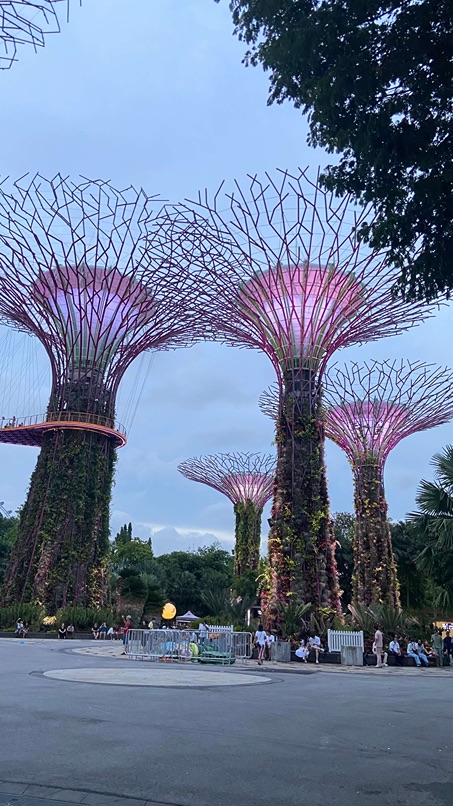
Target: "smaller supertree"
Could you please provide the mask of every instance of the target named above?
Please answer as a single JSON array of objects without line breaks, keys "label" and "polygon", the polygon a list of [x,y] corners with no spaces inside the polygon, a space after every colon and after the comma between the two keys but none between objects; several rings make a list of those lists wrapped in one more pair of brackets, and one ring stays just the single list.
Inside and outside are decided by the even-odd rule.
[{"label": "smaller supertree", "polygon": [[400,605],[395,562],[392,549],[391,534],[387,516],[388,508],[385,496],[383,474],[386,460],[391,450],[403,439],[411,434],[446,423],[453,418],[453,371],[417,362],[375,362],[360,366],[355,363],[342,369],[334,368],[328,374],[325,386],[325,431],[327,436],[345,451],[353,469],[356,522],[354,549],[354,600],[360,604],[381,603],[396,607]]},{"label": "smaller supertree", "polygon": [[32,0],[0,0],[0,40],[2,44],[2,52],[0,56],[0,69],[10,69],[17,56],[17,47],[21,45],[31,45],[36,51],[38,47],[44,47],[46,35],[60,32],[59,16],[57,12],[66,9],[66,15],[69,16],[69,0],[41,0],[37,3]]},{"label": "smaller supertree", "polygon": [[275,478],[275,460],[271,455],[264,456],[248,453],[235,453],[233,454],[222,454],[190,459],[180,464],[177,469],[187,478],[208,485],[227,496],[233,504],[236,518],[235,539],[235,573],[238,577],[249,571],[256,571],[259,563],[261,532],[261,516],[264,505],[272,497]]}]

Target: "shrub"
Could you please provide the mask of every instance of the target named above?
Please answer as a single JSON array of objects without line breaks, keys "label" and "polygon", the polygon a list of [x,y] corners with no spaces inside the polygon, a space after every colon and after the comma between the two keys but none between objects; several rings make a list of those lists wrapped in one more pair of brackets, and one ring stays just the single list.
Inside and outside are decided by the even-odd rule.
[{"label": "shrub", "polygon": [[56,616],[56,624],[73,624],[76,630],[84,631],[91,629],[94,623],[100,624],[105,621],[108,626],[120,625],[120,619],[116,610],[109,608],[98,609],[92,608],[85,608],[81,606],[67,606],[57,611]]},{"label": "shrub", "polygon": [[8,607],[0,608],[0,629],[15,630],[17,620],[21,618],[24,623],[28,623],[31,630],[38,630],[45,616],[45,611],[43,607],[35,604],[26,603],[14,605]]}]

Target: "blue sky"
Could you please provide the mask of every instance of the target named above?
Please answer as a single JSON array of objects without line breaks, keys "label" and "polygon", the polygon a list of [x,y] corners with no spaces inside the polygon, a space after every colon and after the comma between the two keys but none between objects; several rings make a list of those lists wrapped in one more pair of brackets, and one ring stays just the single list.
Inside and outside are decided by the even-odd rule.
[{"label": "blue sky", "polygon": [[[9,71],[1,72],[2,104],[0,175],[16,178],[28,172],[108,179],[118,188],[133,184],[172,201],[193,197],[199,188],[214,190],[222,180],[243,179],[246,174],[282,168],[325,166],[329,158],[320,148],[315,151],[306,146],[307,125],[303,117],[289,105],[267,107],[268,79],[260,69],[245,68],[241,63],[244,47],[234,38],[227,0],[218,5],[206,0],[85,0],[82,9],[72,0],[70,24],[63,23],[61,35],[48,37],[46,48],[35,55],[31,48],[21,48],[19,62]],[[232,547],[234,523],[231,502],[210,488],[185,480],[175,469],[180,461],[194,455],[232,451],[272,451],[272,423],[256,408],[259,395],[274,379],[269,359],[257,352],[204,343],[184,352],[161,353],[144,361],[146,384],[129,433],[128,445],[120,451],[112,504],[112,532],[131,519],[135,534],[145,539],[152,535],[156,553],[204,544],[217,538],[228,548]],[[450,425],[408,438],[391,453],[385,478],[391,518],[398,519],[413,507],[419,478],[430,476],[429,460],[434,452],[453,439]],[[433,320],[397,338],[345,350],[335,356],[336,361],[399,358],[449,364],[452,329],[451,308],[444,308]],[[0,445],[0,498],[13,511],[23,502],[37,454],[35,449]],[[339,449],[328,443],[327,460],[332,511],[352,510],[352,479],[348,463]],[[117,417],[125,420],[136,373],[134,366],[124,381]],[[37,401],[18,396],[13,406],[28,405],[36,414]],[[45,376],[38,389],[43,402],[48,392]]]}]

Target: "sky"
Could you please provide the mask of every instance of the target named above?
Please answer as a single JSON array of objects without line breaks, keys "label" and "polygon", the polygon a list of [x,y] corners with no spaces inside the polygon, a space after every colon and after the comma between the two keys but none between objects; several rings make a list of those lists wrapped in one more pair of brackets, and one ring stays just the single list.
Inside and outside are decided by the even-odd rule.
[{"label": "sky", "polygon": [[[137,186],[172,202],[194,197],[199,188],[214,191],[222,181],[245,180],[246,174],[308,166],[313,173],[332,159],[321,149],[308,148],[306,119],[289,104],[267,107],[268,79],[260,68],[245,68],[241,62],[245,47],[234,37],[227,0],[217,4],[209,0],[86,0],[81,8],[72,0],[69,25],[63,22],[61,34],[49,37],[43,51],[23,47],[12,70],[0,72],[2,95],[0,176],[15,179],[28,172],[110,180],[115,187]],[[120,450],[112,502],[112,536],[123,523],[132,521],[135,535],[145,540],[152,536],[155,553],[193,548],[218,540],[228,550],[234,543],[234,512],[229,500],[209,487],[184,479],[177,471],[178,462],[193,456],[234,451],[273,453],[273,425],[257,408],[259,395],[275,378],[270,361],[260,352],[202,343],[190,349],[147,356],[123,380],[117,418],[128,425],[128,444]],[[384,478],[391,519],[398,520],[414,509],[417,486],[421,478],[431,478],[430,458],[453,439],[451,424],[407,438],[389,455]],[[451,308],[444,306],[432,320],[400,336],[337,352],[334,361],[405,358],[448,366],[453,324]],[[0,388],[0,407],[11,406],[7,413],[36,414],[38,404],[44,408],[49,386],[45,357],[27,338],[18,337],[14,366],[7,372],[21,372],[36,399],[7,384],[9,399]],[[0,500],[13,512],[23,503],[38,451],[32,448],[0,445]],[[331,511],[352,511],[353,488],[350,468],[342,451],[329,442],[326,453]],[[0,328],[0,356],[12,355],[8,334]],[[130,403],[141,383],[145,383],[133,418]],[[267,507],[263,519],[263,553],[265,549]]]}]

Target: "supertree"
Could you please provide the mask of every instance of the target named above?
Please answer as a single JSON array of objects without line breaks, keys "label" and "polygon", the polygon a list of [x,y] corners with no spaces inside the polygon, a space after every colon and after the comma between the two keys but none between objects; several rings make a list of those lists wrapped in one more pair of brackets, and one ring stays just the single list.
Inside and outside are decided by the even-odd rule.
[{"label": "supertree", "polygon": [[350,462],[354,477],[355,528],[353,594],[354,600],[360,604],[380,603],[396,607],[400,606],[399,593],[384,486],[384,466],[390,451],[405,437],[447,422],[453,418],[453,371],[418,362],[374,361],[360,366],[356,362],[343,368],[333,368],[327,375],[325,387],[326,416],[325,421],[326,435],[344,450]]},{"label": "supertree", "polygon": [[31,45],[35,50],[39,47],[44,47],[46,35],[60,32],[58,13],[61,9],[66,8],[66,14],[69,15],[69,0],[42,0],[38,3],[31,0],[0,0],[0,37],[3,55],[0,55],[0,69],[9,69],[16,60],[18,45]]},{"label": "supertree", "polygon": [[106,592],[106,560],[109,543],[109,505],[117,443],[122,443],[114,422],[116,393],[122,377],[133,360],[145,350],[161,350],[189,345],[202,333],[202,317],[196,313],[197,289],[192,279],[183,269],[161,256],[159,216],[152,212],[157,200],[131,187],[118,192],[107,182],[82,180],[78,185],[58,175],[50,181],[38,176],[16,182],[10,194],[0,187],[0,321],[37,337],[47,351],[52,371],[52,385],[46,422],[28,424],[14,418],[0,432],[1,442],[24,442],[23,432],[30,431],[32,444],[42,445],[20,520],[19,533],[3,592],[4,602],[31,600],[45,603],[51,611],[66,603],[101,604]]},{"label": "supertree", "polygon": [[217,193],[212,200],[205,194],[178,207],[169,218],[169,227],[178,238],[182,251],[190,246],[190,260],[199,267],[205,296],[211,300],[211,318],[216,335],[231,344],[257,348],[269,355],[280,383],[282,404],[276,429],[277,471],[269,540],[268,612],[277,616],[281,602],[311,603],[315,611],[337,611],[340,605],[333,536],[329,527],[329,512],[324,460],[324,431],[321,400],[321,383],[326,364],[337,348],[398,333],[427,316],[427,308],[422,303],[410,304],[392,294],[398,274],[386,265],[386,254],[372,252],[361,243],[360,231],[370,218],[369,210],[353,208],[350,198],[336,199],[301,172],[294,175],[281,171],[274,177],[267,174],[264,181],[251,176],[249,189],[243,190],[237,183],[232,194]]},{"label": "supertree", "polygon": [[250,571],[257,571],[259,562],[261,534],[261,516],[264,505],[272,496],[275,479],[275,460],[272,456],[246,453],[234,453],[213,455],[190,459],[181,463],[177,469],[187,478],[208,485],[227,496],[233,504],[236,518],[234,563],[236,576],[240,577]]}]

